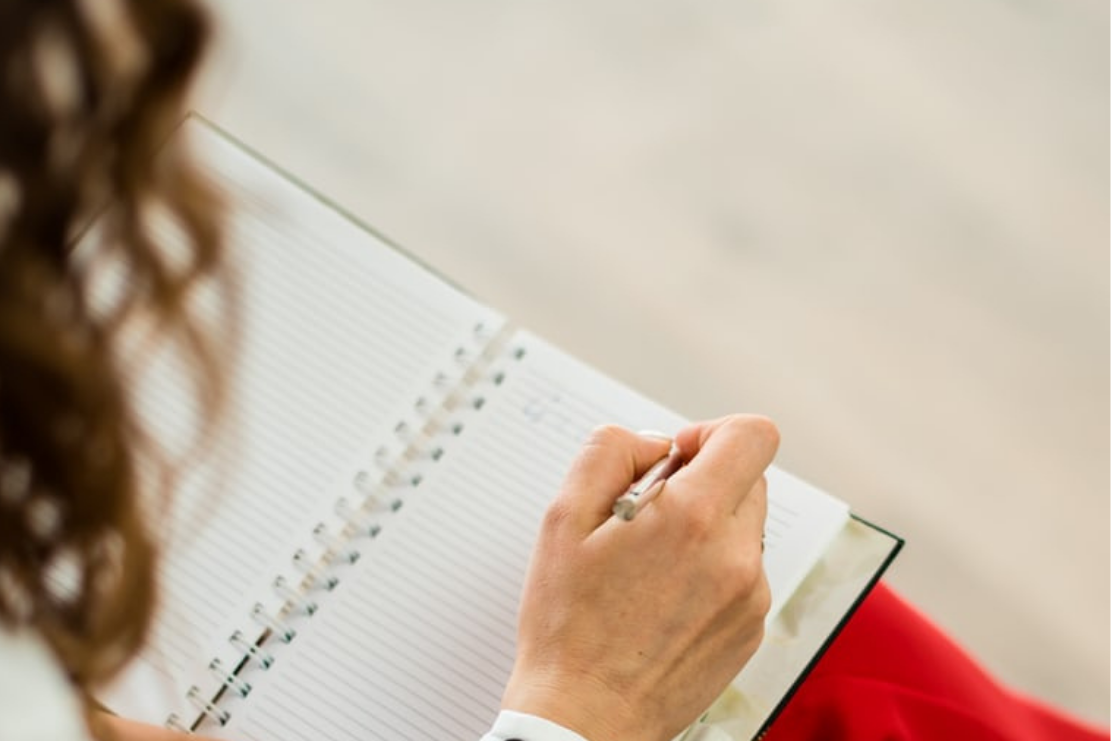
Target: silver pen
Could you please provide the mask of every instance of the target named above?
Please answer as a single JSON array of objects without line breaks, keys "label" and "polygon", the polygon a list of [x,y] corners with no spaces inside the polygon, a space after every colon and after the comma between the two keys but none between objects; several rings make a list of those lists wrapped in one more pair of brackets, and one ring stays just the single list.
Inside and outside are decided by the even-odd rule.
[{"label": "silver pen", "polygon": [[682,467],[685,461],[677,445],[673,441],[669,453],[658,461],[620,497],[614,503],[613,514],[626,521],[632,520],[659,492],[668,478]]}]

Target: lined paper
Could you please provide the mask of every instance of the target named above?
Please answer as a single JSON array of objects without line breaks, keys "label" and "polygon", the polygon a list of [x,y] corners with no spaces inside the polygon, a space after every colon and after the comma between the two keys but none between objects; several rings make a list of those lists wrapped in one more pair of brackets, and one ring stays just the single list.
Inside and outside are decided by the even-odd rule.
[{"label": "lined paper", "polygon": [[[437,372],[451,363],[456,348],[473,344],[476,323],[495,332],[501,320],[497,315],[419,267],[198,121],[185,124],[204,171],[232,204],[233,218],[226,240],[241,276],[242,339],[225,435],[213,455],[181,482],[167,526],[159,577],[161,603],[147,652],[103,699],[118,712],[159,724],[170,711],[179,712],[189,685],[212,679],[205,668],[210,658],[227,649],[227,636],[236,628],[251,628],[249,610],[254,601],[270,597],[269,581],[288,564],[294,549],[309,539],[315,511],[352,458],[408,415],[413,402],[430,388]],[[143,376],[138,393],[141,417],[168,440],[183,433],[184,423],[198,414],[182,393],[185,381],[169,359]]]},{"label": "lined paper", "polygon": [[[468,416],[464,432],[443,440],[445,454],[439,463],[426,466],[423,484],[412,491],[403,508],[364,549],[364,557],[283,654],[273,672],[249,676],[256,688],[248,700],[228,706],[233,715],[225,737],[261,741],[291,741],[309,736],[330,741],[480,737],[493,720],[513,659],[517,601],[538,524],[568,465],[592,427],[612,421],[635,429],[674,430],[684,422],[679,416],[613,382],[527,333],[518,333],[513,344],[526,354],[507,368],[505,384],[488,391],[486,404]],[[809,540],[840,529],[848,515],[843,505],[796,480],[777,474],[768,482],[776,529],[765,557],[776,600],[814,563]]]}]

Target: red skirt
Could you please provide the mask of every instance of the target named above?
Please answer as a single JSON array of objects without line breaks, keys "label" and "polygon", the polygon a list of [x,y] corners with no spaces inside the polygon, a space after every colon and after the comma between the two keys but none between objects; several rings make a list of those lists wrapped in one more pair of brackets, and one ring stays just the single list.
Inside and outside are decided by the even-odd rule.
[{"label": "red skirt", "polygon": [[881,584],[867,597],[766,734],[766,741],[919,741],[938,739],[953,741],[1109,741],[1108,731],[1085,725],[1031,699],[1025,698],[1001,686],[930,622]]}]

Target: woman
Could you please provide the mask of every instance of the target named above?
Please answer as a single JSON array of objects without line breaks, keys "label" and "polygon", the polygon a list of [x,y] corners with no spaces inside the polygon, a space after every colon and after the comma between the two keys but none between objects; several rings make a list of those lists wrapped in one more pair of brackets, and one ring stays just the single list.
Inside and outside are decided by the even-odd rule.
[{"label": "woman", "polygon": [[[0,738],[177,739],[178,734],[112,717],[95,709],[95,690],[119,672],[145,639],[155,592],[153,526],[169,492],[138,492],[136,466],[157,463],[169,472],[192,459],[169,460],[144,437],[127,392],[128,357],[124,335],[173,344],[191,361],[193,392],[209,420],[221,403],[220,363],[235,329],[200,327],[187,312],[190,295],[209,286],[235,309],[219,227],[220,205],[175,152],[151,155],[182,114],[182,102],[209,33],[206,17],[191,0],[0,0],[0,417],[0,683]],[[667,441],[603,427],[586,443],[549,511],[537,544],[521,608],[517,659],[490,739],[669,739],[692,721],[746,662],[759,643],[769,599],[759,551],[766,503],[763,473],[778,447],[775,427],[761,417],[733,416],[688,427],[676,439],[688,463],[631,528],[605,526],[614,497],[666,451]],[[923,621],[882,589],[868,601],[768,738],[926,738],[940,728],[958,738],[1098,738],[1000,690]],[[148,216],[157,208],[175,216],[187,243],[186,254],[165,255],[147,229]],[[93,215],[107,205],[98,253],[74,256],[68,248]],[[92,300],[95,268],[106,261],[123,268],[127,279],[111,297]],[[928,686],[922,679],[961,676],[957,689]],[[912,653],[913,677],[891,671]],[[623,615],[622,632],[608,630]],[[1018,726],[995,721],[1019,716]]]},{"label": "woman", "polygon": [[[0,546],[0,617],[5,655],[20,659],[0,664],[9,702],[27,694],[26,675],[48,676],[39,694],[0,715],[9,730],[53,739],[81,733],[73,713],[58,712],[67,695],[81,699],[86,726],[99,735],[146,739],[173,734],[96,714],[92,696],[137,651],[148,628],[154,594],[151,510],[135,486],[138,461],[160,460],[137,422],[124,380],[130,369],[122,337],[146,326],[158,342],[173,342],[192,361],[194,390],[209,419],[219,408],[221,384],[217,364],[229,334],[204,331],[188,316],[189,295],[208,283],[230,298],[216,200],[172,151],[155,160],[151,155],[182,113],[182,98],[203,50],[208,20],[188,0],[6,2],[0,3],[0,111],[0,488],[3,492]],[[614,494],[666,450],[666,442],[612,429],[600,431],[586,448],[555,504],[537,551],[536,577],[525,600],[520,656],[506,695],[506,708],[546,715],[595,739],[676,733],[704,709],[757,646],[769,595],[758,556],[764,504],[762,473],[775,451],[774,427],[755,418],[733,418],[689,429],[680,439],[689,456],[701,450],[686,482],[710,507],[740,512],[727,529],[691,503],[670,515],[667,528],[648,529],[652,516],[639,517],[638,542],[623,537],[583,544]],[[627,647],[595,642],[616,610],[634,607],[620,587],[659,571],[672,574],[670,581],[655,578],[641,609],[647,614],[670,613],[673,630],[652,622],[622,633]],[[186,235],[187,256],[167,257],[148,233],[147,220],[153,209],[170,210]],[[75,257],[67,248],[94,213],[108,204],[99,252]],[[106,262],[123,267],[128,279],[108,304],[91,300],[97,266]],[[646,555],[665,556],[668,538],[683,569],[647,569]],[[589,598],[594,609],[569,609],[555,621],[551,605],[574,605]],[[690,605],[722,615],[708,625]],[[652,673],[643,670],[643,648],[653,647]],[[701,539],[683,538],[682,522],[702,533]]]}]

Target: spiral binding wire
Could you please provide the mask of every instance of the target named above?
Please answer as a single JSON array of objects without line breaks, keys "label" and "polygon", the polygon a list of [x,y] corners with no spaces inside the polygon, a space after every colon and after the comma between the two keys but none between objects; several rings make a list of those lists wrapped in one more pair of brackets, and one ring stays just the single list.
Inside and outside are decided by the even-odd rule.
[{"label": "spiral binding wire", "polygon": [[192,735],[192,731],[190,727],[183,722],[177,713],[171,713],[164,724],[166,728],[187,735]]},{"label": "spiral binding wire", "polygon": [[274,662],[274,657],[268,652],[260,646],[255,643],[249,642],[241,631],[235,630],[229,637],[229,643],[241,653],[245,660],[253,660],[258,663],[262,669],[269,669]]},{"label": "spiral binding wire", "polygon": [[242,697],[247,697],[251,690],[251,685],[247,682],[238,677],[234,669],[228,670],[219,658],[214,658],[209,664],[209,669],[223,685],[235,692]]},{"label": "spiral binding wire", "polygon": [[278,575],[272,582],[273,587],[278,596],[284,599],[287,605],[294,606],[309,616],[314,615],[318,608],[318,603],[290,586],[287,579],[282,575]]},{"label": "spiral binding wire", "polygon": [[451,356],[456,368],[439,372],[432,378],[433,398],[421,395],[412,402],[411,418],[399,420],[393,428],[392,440],[377,447],[369,457],[368,466],[361,467],[351,478],[348,496],[337,497],[332,512],[343,527],[337,529],[319,521],[310,534],[318,549],[297,548],[290,559],[296,575],[292,580],[279,574],[270,583],[282,606],[272,611],[260,602],[254,604],[249,616],[264,629],[254,641],[244,631],[234,630],[227,640],[241,659],[230,668],[217,657],[207,667],[220,685],[211,700],[204,697],[199,687],[191,686],[185,697],[198,713],[198,721],[189,726],[176,712],[168,717],[164,726],[190,734],[200,720],[207,717],[222,726],[229,722],[231,714],[218,705],[226,691],[245,698],[253,686],[240,675],[252,665],[267,671],[275,664],[275,656],[262,646],[271,638],[289,644],[298,634],[291,622],[298,617],[309,618],[318,610],[318,602],[310,593],[336,589],[342,579],[334,572],[338,564],[352,564],[360,559],[365,540],[378,538],[385,518],[402,509],[407,492],[417,489],[423,481],[422,467],[436,464],[446,454],[451,438],[461,435],[467,426],[459,415],[481,410],[487,401],[484,386],[500,386],[507,376],[504,367],[489,369],[495,355],[513,361],[524,357],[524,348],[512,348],[507,354],[498,347],[492,330],[480,323],[472,329],[476,349],[459,345]]},{"label": "spiral binding wire", "polygon": [[339,583],[339,578],[334,574],[329,573],[316,562],[312,560],[303,548],[299,548],[294,554],[291,560],[293,565],[303,576],[303,584],[310,589],[323,589],[331,592]]},{"label": "spiral binding wire", "polygon": [[255,603],[251,611],[251,617],[267,629],[285,643],[289,643],[296,637],[297,633],[295,629],[291,626],[281,617],[270,614],[262,603]]},{"label": "spiral binding wire", "polygon": [[204,699],[201,695],[201,690],[195,685],[189,688],[186,695],[187,698],[201,714],[210,718],[222,726],[226,725],[230,718],[230,713],[218,707],[215,702]]}]

